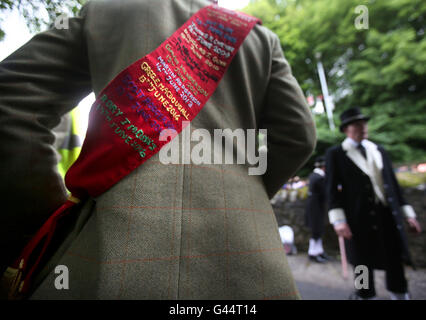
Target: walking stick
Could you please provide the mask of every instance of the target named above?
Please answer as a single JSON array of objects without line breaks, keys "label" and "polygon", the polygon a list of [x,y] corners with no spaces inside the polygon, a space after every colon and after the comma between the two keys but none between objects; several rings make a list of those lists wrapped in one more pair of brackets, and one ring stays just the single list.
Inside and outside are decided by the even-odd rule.
[{"label": "walking stick", "polygon": [[339,244],[341,259],[342,271],[342,275],[344,279],[347,279],[348,277],[347,265],[347,261],[345,249],[344,240],[343,236],[339,236]]}]

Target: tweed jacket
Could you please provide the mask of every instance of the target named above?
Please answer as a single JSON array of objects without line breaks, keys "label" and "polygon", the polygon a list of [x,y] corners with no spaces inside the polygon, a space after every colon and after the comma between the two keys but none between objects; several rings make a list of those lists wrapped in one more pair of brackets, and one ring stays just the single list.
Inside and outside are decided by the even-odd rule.
[{"label": "tweed jacket", "polygon": [[[203,128],[212,133],[214,129],[267,129],[268,151],[265,175],[248,175],[248,161],[243,164],[162,164],[157,154],[96,199],[89,199],[76,208],[62,240],[35,280],[31,299],[283,299],[299,297],[279,236],[277,223],[269,200],[280,187],[309,157],[315,145],[315,126],[301,90],[283,54],[278,37],[264,27],[257,24],[247,37],[214,94],[191,124],[192,129]],[[68,29],[52,29],[37,35],[0,64],[1,195],[2,199],[1,229],[2,269],[14,259],[27,239],[66,198],[65,188],[55,168],[57,160],[54,155],[52,129],[58,123],[61,116],[72,109],[82,98],[92,91],[97,95],[121,70],[155,49],[192,15],[210,2],[203,0],[117,0],[111,1],[88,1],[79,17],[70,19]],[[65,265],[69,271],[69,290],[57,290],[54,285],[56,265]]]}]

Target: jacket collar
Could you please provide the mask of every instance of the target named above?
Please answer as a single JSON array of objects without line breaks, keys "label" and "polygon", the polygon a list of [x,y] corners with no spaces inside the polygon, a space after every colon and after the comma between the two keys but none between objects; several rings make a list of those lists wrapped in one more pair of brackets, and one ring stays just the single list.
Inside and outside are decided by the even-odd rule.
[{"label": "jacket collar", "polygon": [[373,164],[373,162],[380,171],[383,167],[383,163],[381,155],[378,149],[377,145],[370,141],[365,139],[360,142],[365,147],[367,155],[367,160],[363,157],[357,148],[358,144],[353,140],[347,137],[342,143],[342,147],[348,157],[366,174],[370,176],[372,174],[370,170]]},{"label": "jacket collar", "polygon": [[313,171],[313,172],[318,174],[324,177],[325,176],[325,172],[320,168],[315,168]]}]

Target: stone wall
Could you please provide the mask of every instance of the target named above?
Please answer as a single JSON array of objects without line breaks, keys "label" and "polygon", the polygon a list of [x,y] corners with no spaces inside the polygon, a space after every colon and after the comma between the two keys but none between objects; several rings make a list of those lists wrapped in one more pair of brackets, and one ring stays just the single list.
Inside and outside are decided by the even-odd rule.
[{"label": "stone wall", "polygon": [[406,234],[408,235],[409,248],[415,264],[419,268],[426,268],[426,190],[410,189],[405,189],[404,191],[407,202],[412,205],[417,215],[417,219],[422,227],[422,233],[419,235],[415,235],[411,233]]},{"label": "stone wall", "polygon": [[[306,200],[286,201],[278,201],[273,206],[276,218],[279,226],[288,225],[293,228],[295,238],[295,242],[298,252],[307,252],[309,243],[310,231],[305,227],[304,220]],[[414,262],[418,268],[426,268],[426,190],[412,189],[404,189],[405,196],[408,203],[412,205],[417,215],[417,218],[423,230],[420,235],[414,235],[406,229],[408,237],[409,246]],[[326,226],[323,238],[323,245],[326,252],[330,255],[335,257],[339,257],[339,251],[338,240],[333,228],[328,222],[328,218],[325,219]]]}]

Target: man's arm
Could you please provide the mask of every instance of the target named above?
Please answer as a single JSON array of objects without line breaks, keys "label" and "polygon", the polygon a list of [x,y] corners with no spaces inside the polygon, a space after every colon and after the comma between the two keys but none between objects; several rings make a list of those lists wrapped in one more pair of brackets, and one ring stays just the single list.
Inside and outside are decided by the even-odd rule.
[{"label": "man's arm", "polygon": [[343,208],[343,202],[341,190],[340,192],[337,186],[341,185],[341,180],[338,172],[336,159],[337,151],[336,147],[331,149],[327,150],[326,157],[326,188],[327,200],[329,212],[329,219],[332,224],[339,221],[346,221],[345,214]]},{"label": "man's arm", "polygon": [[89,72],[86,43],[83,35],[84,17],[69,19],[69,29],[54,29],[38,34],[27,43],[0,63],[0,190],[2,197],[2,208],[0,212],[0,271],[14,259],[30,236],[37,230],[44,221],[66,198],[66,192],[61,178],[56,169],[57,161],[53,146],[54,138],[51,129],[58,124],[62,115],[76,106],[81,99],[91,91],[91,82]]},{"label": "man's arm", "polygon": [[259,125],[260,128],[267,128],[268,140],[268,147],[267,170],[263,178],[269,197],[272,198],[279,189],[307,160],[314,149],[316,141],[316,134],[315,127],[311,113],[306,103],[303,93],[296,80],[292,75],[290,66],[284,57],[278,37],[275,34],[273,40],[271,75],[267,91],[263,115]]},{"label": "man's arm", "polygon": [[400,186],[393,170],[393,167],[390,159],[387,153],[384,148],[380,147],[381,152],[383,161],[389,169],[390,173],[391,181],[396,190],[395,191],[396,195],[398,198],[398,202],[400,203],[403,214],[406,219],[409,226],[412,231],[419,233],[422,231],[421,227],[416,218],[416,214],[412,206],[408,204],[404,196],[403,191]]},{"label": "man's arm", "polygon": [[337,153],[337,149],[332,148],[327,151],[326,156],[326,190],[329,212],[328,212],[330,223],[333,224],[335,230],[338,236],[342,236],[348,239],[352,238],[352,234],[348,224],[347,223],[343,205],[342,192],[338,188],[339,185],[341,185],[341,181],[337,167],[336,157]]}]

